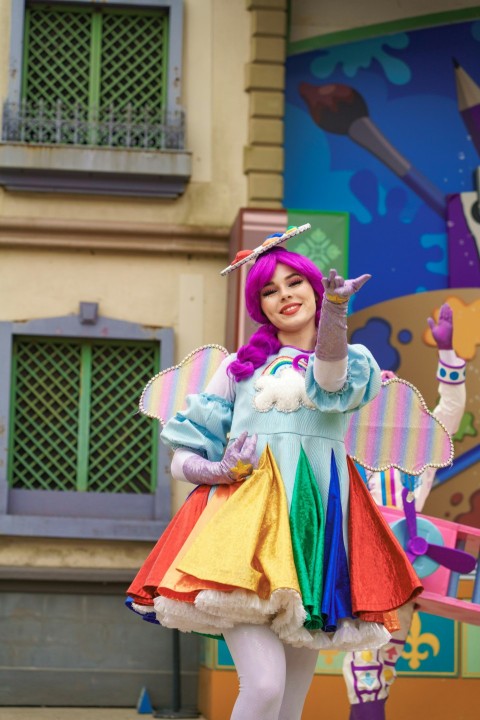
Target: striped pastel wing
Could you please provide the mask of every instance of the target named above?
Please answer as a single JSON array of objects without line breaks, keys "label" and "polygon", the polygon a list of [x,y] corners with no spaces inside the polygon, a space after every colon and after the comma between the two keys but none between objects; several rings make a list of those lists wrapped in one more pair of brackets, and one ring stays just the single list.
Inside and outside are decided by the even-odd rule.
[{"label": "striped pastel wing", "polygon": [[221,363],[229,354],[226,349],[218,345],[206,345],[196,349],[186,357],[177,365],[163,371],[154,376],[147,384],[140,398],[139,405],[140,412],[152,418],[160,419],[162,425],[184,407],[185,396],[203,391]]},{"label": "striped pastel wing", "polygon": [[440,468],[451,464],[453,457],[453,444],[449,434],[441,422],[430,413],[423,398],[418,389],[403,379],[395,378],[382,383],[381,391],[374,400],[352,415],[352,419],[345,440],[348,454],[360,464],[372,471],[381,471],[393,466],[410,475],[420,475],[427,466]]}]

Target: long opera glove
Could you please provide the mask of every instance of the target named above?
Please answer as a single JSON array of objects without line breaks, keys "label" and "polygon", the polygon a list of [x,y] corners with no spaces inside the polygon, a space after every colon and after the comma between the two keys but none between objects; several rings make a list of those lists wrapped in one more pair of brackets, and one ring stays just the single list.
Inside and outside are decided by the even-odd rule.
[{"label": "long opera glove", "polygon": [[352,280],[346,280],[337,274],[336,270],[331,269],[327,277],[322,279],[325,291],[317,334],[314,371],[316,381],[324,389],[331,392],[339,390],[345,384],[347,373],[347,324],[346,320],[349,298],[363,286],[371,276],[364,275]]}]

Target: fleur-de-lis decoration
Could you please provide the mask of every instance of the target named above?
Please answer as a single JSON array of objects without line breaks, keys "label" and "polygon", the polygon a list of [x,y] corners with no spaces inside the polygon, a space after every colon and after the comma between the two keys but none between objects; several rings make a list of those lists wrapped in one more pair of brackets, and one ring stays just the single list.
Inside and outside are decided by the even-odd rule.
[{"label": "fleur-de-lis decoration", "polygon": [[430,650],[419,651],[422,645],[429,646],[434,656],[438,655],[440,648],[440,641],[438,637],[432,633],[421,633],[421,620],[419,615],[416,611],[413,616],[412,622],[409,634],[406,641],[406,645],[409,645],[411,649],[410,651],[403,650],[402,657],[408,660],[409,667],[414,670],[418,669],[422,661],[428,658]]}]

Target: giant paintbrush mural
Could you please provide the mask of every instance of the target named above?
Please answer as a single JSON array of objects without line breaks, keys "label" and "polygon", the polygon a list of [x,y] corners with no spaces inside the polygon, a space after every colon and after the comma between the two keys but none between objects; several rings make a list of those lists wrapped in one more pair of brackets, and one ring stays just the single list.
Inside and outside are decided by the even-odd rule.
[{"label": "giant paintbrush mural", "polygon": [[445,197],[441,190],[424,176],[391,144],[369,116],[369,109],[363,96],[351,86],[340,84],[313,85],[305,82],[300,85],[299,92],[306,103],[312,118],[318,127],[328,132],[346,136],[373,154],[393,172],[428,205],[443,218],[445,214]]}]

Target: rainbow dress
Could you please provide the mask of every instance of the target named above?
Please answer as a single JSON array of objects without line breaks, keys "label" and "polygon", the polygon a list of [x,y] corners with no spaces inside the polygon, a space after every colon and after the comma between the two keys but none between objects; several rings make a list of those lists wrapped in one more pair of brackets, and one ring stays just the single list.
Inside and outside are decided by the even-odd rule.
[{"label": "rainbow dress", "polygon": [[380,371],[371,354],[361,345],[349,345],[347,382],[339,392],[326,392],[314,381],[313,356],[304,356],[296,347],[283,347],[247,380],[236,383],[225,376],[232,355],[217,371],[225,381],[212,383],[217,391],[188,396],[185,410],[168,421],[160,437],[172,448],[187,447],[214,461],[221,460],[226,446],[246,430],[257,435],[258,465],[246,480],[229,485],[199,486],[191,493],[150,554],[128,590],[132,609],[150,619],[154,610],[156,619],[164,626],[214,635],[239,623],[268,624],[284,642],[298,647],[350,649],[376,648],[386,643],[394,627],[394,610],[420,593],[421,585],[405,555],[382,518],[346,452],[344,441],[351,413],[374,398],[380,388]]}]

